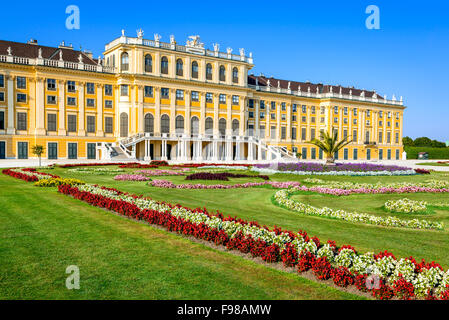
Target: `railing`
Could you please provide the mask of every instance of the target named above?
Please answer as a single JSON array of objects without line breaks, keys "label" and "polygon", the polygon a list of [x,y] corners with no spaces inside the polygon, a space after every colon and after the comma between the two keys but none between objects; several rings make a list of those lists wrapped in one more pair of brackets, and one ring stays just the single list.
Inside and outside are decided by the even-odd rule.
[{"label": "railing", "polygon": [[12,63],[16,64],[27,65],[40,65],[50,67],[63,68],[68,69],[81,70],[93,72],[106,73],[116,73],[116,68],[110,66],[96,65],[65,61],[39,58],[31,58],[21,57],[10,55],[0,55],[0,62]]},{"label": "railing", "polygon": [[308,91],[296,91],[283,88],[272,87],[264,86],[248,85],[249,88],[254,89],[258,91],[278,93],[288,94],[302,97],[323,98],[335,98],[351,100],[370,102],[387,104],[396,105],[404,105],[402,100],[399,101],[394,99],[389,100],[382,97],[377,98],[352,95],[342,94],[332,92],[326,93],[319,93]]},{"label": "railing", "polygon": [[253,60],[252,56],[247,57],[247,56],[209,50],[201,47],[191,47],[187,46],[179,45],[175,43],[169,43],[139,38],[129,37],[123,36],[116,39],[105,45],[105,51],[109,50],[119,44],[140,45],[152,47],[157,47],[169,50],[192,53],[206,56],[245,62],[248,63],[253,64]]}]

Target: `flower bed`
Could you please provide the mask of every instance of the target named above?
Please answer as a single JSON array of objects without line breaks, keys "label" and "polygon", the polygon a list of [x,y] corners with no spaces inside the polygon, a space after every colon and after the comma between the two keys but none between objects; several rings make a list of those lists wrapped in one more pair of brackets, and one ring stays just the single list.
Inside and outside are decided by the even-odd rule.
[{"label": "flower bed", "polygon": [[158,170],[139,170],[134,173],[139,174],[140,174],[148,176],[183,176],[185,175],[184,170],[190,170],[184,167],[182,171],[166,170],[156,169]]},{"label": "flower bed", "polygon": [[416,174],[415,170],[409,168],[396,166],[391,166],[363,163],[349,163],[330,165],[326,165],[318,163],[313,163],[300,162],[296,163],[288,163],[266,164],[257,164],[253,166],[251,170],[258,172],[267,174],[284,173],[300,175],[336,175],[357,176],[382,176],[387,175],[391,176],[400,175],[412,175]]},{"label": "flower bed", "polygon": [[[211,163],[188,163],[184,164],[176,165],[177,166],[189,168],[211,167],[217,167],[224,166],[223,164]],[[246,164],[237,164],[231,163],[233,164],[226,164],[226,166],[231,167],[249,167],[252,165]]]},{"label": "flower bed", "polygon": [[119,168],[137,168],[141,169],[150,168],[158,168],[158,165],[150,164],[131,163],[126,163],[128,164],[123,164],[119,165]]},{"label": "flower bed", "polygon": [[119,174],[121,175],[116,175],[114,178],[114,180],[125,181],[151,181],[151,178],[144,175],[136,174]]},{"label": "flower bed", "polygon": [[364,213],[350,212],[343,210],[335,210],[326,207],[322,208],[318,208],[301,202],[290,199],[290,195],[295,192],[299,188],[294,188],[290,189],[284,189],[276,192],[274,199],[278,205],[282,206],[290,210],[306,215],[311,215],[337,219],[352,222],[376,225],[390,227],[400,227],[418,229],[443,230],[443,223],[417,219],[405,220],[390,216],[384,217],[376,216]]},{"label": "flower bed", "polygon": [[150,165],[161,166],[169,166],[169,163],[167,161],[161,160],[152,160],[150,163]]},{"label": "flower bed", "polygon": [[205,172],[200,172],[198,173],[194,173],[186,177],[185,180],[216,180],[229,181],[229,178],[260,178],[264,180],[269,180],[269,177],[265,175],[255,175],[237,174],[226,172],[217,173]]},{"label": "flower bed", "polygon": [[37,172],[36,169],[32,168],[25,168],[23,169],[4,169],[3,168],[2,173],[28,182],[34,182],[43,179],[54,178],[58,178],[60,177],[55,175],[39,172]]},{"label": "flower bed", "polygon": [[[332,279],[338,286],[347,286],[353,283],[362,291],[370,291],[375,298],[388,299],[394,296],[404,298],[404,292],[412,292],[414,297],[423,298],[430,296],[434,298],[444,298],[449,295],[449,271],[445,271],[436,263],[417,262],[414,258],[397,259],[393,254],[385,251],[378,254],[368,253],[360,254],[351,246],[337,247],[333,240],[323,245],[317,237],[310,238],[304,230],[296,233],[276,227],[272,230],[261,226],[256,222],[250,222],[231,217],[224,217],[221,213],[211,214],[205,209],[191,209],[129,194],[113,189],[91,185],[73,187],[65,185],[58,187],[60,192],[93,205],[111,210],[128,217],[165,227],[169,231],[191,236],[223,246],[231,250],[238,250],[243,253],[248,253],[269,263],[282,261],[286,267],[297,267],[298,272],[312,270],[318,279]],[[380,285],[371,289],[367,285],[368,275],[378,277]]]},{"label": "flower bed", "polygon": [[278,189],[291,187],[300,186],[300,182],[275,182],[271,181],[257,182],[251,182],[240,184],[228,185],[218,184],[214,185],[196,184],[182,184],[176,185],[170,181],[164,180],[154,180],[149,183],[150,186],[162,188],[191,189],[226,189],[247,188],[263,186],[271,186]]},{"label": "flower bed", "polygon": [[85,182],[78,179],[66,178],[51,178],[49,179],[42,179],[35,182],[34,185],[40,187],[57,187],[61,185],[67,184],[72,186],[85,184]]},{"label": "flower bed", "polygon": [[427,207],[427,202],[423,201],[416,201],[406,198],[398,200],[390,200],[385,203],[385,207],[388,211],[392,212],[411,213],[418,213],[426,211]]},{"label": "flower bed", "polygon": [[123,172],[126,170],[119,168],[99,168],[85,167],[87,168],[82,167],[80,168],[78,168],[68,169],[68,172],[77,173],[82,173],[80,174],[87,173],[94,173],[98,175],[102,175],[118,173],[119,172]]},{"label": "flower bed", "polygon": [[103,166],[118,166],[122,165],[131,164],[127,162],[111,162],[109,163],[79,163],[71,164],[57,165],[61,168],[65,168],[84,167]]}]

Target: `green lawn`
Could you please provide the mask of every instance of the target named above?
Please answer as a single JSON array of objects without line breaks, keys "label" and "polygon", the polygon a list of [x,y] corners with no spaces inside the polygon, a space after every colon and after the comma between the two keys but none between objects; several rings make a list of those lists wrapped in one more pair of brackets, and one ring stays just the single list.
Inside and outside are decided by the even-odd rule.
[{"label": "green lawn", "polygon": [[[38,188],[29,183],[0,174],[0,236],[0,299],[356,299],[361,298],[302,278],[297,275],[275,270],[231,254],[214,250],[174,234],[123,218],[58,193],[55,188]],[[69,290],[65,288],[66,267],[70,265],[76,265],[80,267],[81,290]],[[112,177],[85,175],[84,179],[106,184]],[[135,183],[134,190],[149,189],[143,184]],[[112,181],[111,185],[124,186]]]},{"label": "green lawn", "polygon": [[441,166],[446,167],[444,166],[449,166],[449,163],[445,163],[431,162],[426,162],[424,163],[418,163],[415,165],[430,166]]}]

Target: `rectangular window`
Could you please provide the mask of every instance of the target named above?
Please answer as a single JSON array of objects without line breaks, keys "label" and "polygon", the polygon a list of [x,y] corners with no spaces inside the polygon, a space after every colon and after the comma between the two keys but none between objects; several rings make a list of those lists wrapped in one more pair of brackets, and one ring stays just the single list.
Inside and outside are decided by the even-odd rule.
[{"label": "rectangular window", "polygon": [[270,131],[270,138],[272,139],[276,139],[276,128],[275,126],[271,126]]},{"label": "rectangular window", "polygon": [[0,74],[0,87],[3,88],[5,86],[4,81],[4,75],[2,74]]},{"label": "rectangular window", "polygon": [[47,79],[47,90],[51,91],[55,91],[56,89],[56,80],[54,79]]},{"label": "rectangular window", "polygon": [[28,142],[18,142],[17,147],[18,145],[18,159],[28,159]]},{"label": "rectangular window", "polygon": [[192,101],[199,101],[199,92],[197,91],[192,91],[191,93],[191,97]]},{"label": "rectangular window", "polygon": [[297,104],[292,104],[292,112],[295,112],[293,113],[297,112]]},{"label": "rectangular window", "polygon": [[387,159],[390,160],[391,160],[391,149],[387,149]]},{"label": "rectangular window", "polygon": [[325,107],[323,106],[320,107],[321,113],[320,111],[321,115],[323,115],[325,114]]},{"label": "rectangular window", "polygon": [[315,160],[316,158],[316,148],[311,148],[311,159]]},{"label": "rectangular window", "polygon": [[353,124],[356,125],[357,125],[357,119],[353,119]]},{"label": "rectangular window", "polygon": [[89,94],[95,94],[95,84],[93,83],[87,83],[86,86],[86,93]]},{"label": "rectangular window", "polygon": [[153,97],[153,87],[151,86],[145,86],[144,89],[144,96],[147,97]]},{"label": "rectangular window", "polygon": [[302,105],[302,113],[306,113],[307,109],[306,105]]},{"label": "rectangular window", "polygon": [[315,139],[316,130],[313,128],[311,130],[311,134],[310,139],[313,140]]},{"label": "rectangular window", "polygon": [[315,106],[312,106],[311,109],[311,114],[315,114],[316,111]]},{"label": "rectangular window", "polygon": [[348,118],[344,118],[343,121],[344,124],[348,124]]},{"label": "rectangular window", "polygon": [[161,98],[164,99],[168,99],[169,97],[169,89],[167,88],[161,88]]},{"label": "rectangular window", "polygon": [[25,112],[18,112],[17,115],[17,130],[27,130],[27,113]]},{"label": "rectangular window", "polygon": [[104,88],[104,94],[107,96],[112,96],[113,92],[113,88],[112,85],[105,85]]},{"label": "rectangular window", "polygon": [[18,89],[26,89],[26,78],[24,77],[17,77],[16,80],[16,84]]},{"label": "rectangular window", "polygon": [[369,117],[370,117],[370,110],[366,110],[366,116]]},{"label": "rectangular window", "polygon": [[395,133],[395,143],[398,144],[399,142],[399,133]]},{"label": "rectangular window", "polygon": [[254,100],[253,99],[249,99],[248,102],[248,107],[250,108],[254,108]]},{"label": "rectangular window", "polygon": [[265,119],[265,113],[264,112],[260,112],[259,115],[260,115],[260,119]]},{"label": "rectangular window", "polygon": [[237,105],[239,104],[239,96],[233,95],[232,98],[232,104]]},{"label": "rectangular window", "polygon": [[306,140],[306,128],[301,128],[301,140],[304,140],[302,141]]},{"label": "rectangular window", "polygon": [[379,131],[378,136],[378,143],[382,144],[383,142],[383,135],[382,131]]},{"label": "rectangular window", "polygon": [[[222,104],[226,104],[226,95],[224,94],[220,94],[219,97],[219,103]],[[251,101],[253,101],[252,99]]]},{"label": "rectangular window", "polygon": [[343,151],[344,155],[343,156],[344,160],[348,160],[348,150],[346,147]]},{"label": "rectangular window", "polygon": [[338,114],[338,106],[334,106],[334,114]]},{"label": "rectangular window", "polygon": [[270,114],[271,120],[275,120],[276,118],[276,114],[274,113],[272,113]]},{"label": "rectangular window", "polygon": [[358,158],[358,149],[356,148],[354,149],[353,150],[353,160],[357,160]]},{"label": "rectangular window", "polygon": [[105,133],[113,133],[113,117],[105,117],[104,121],[105,129]]},{"label": "rectangular window", "polygon": [[213,101],[213,94],[211,93],[206,93],[206,102],[208,103],[212,103]]},{"label": "rectangular window", "polygon": [[302,122],[306,122],[306,117],[304,116],[302,116],[301,120]]},{"label": "rectangular window", "polygon": [[357,130],[353,130],[353,137],[352,138],[353,142],[357,142],[358,138],[357,140]]},{"label": "rectangular window", "polygon": [[391,143],[391,132],[387,132],[387,142],[388,144]]},{"label": "rectangular window", "polygon": [[77,143],[68,143],[68,159],[77,159]]},{"label": "rectangular window", "polygon": [[353,111],[353,116],[357,116],[357,108],[354,108]]},{"label": "rectangular window", "polygon": [[396,152],[396,160],[399,160],[400,156],[399,150],[397,148],[395,154]]},{"label": "rectangular window", "polygon": [[251,110],[248,114],[249,118],[254,118],[254,112],[252,111]]},{"label": "rectangular window", "polygon": [[86,100],[86,103],[87,107],[95,107],[95,99],[90,99],[90,98]]},{"label": "rectangular window", "polygon": [[379,149],[379,160],[383,160],[383,149]]},{"label": "rectangular window", "polygon": [[4,92],[0,92],[0,102],[4,102],[5,101]]},{"label": "rectangular window", "polygon": [[284,121],[286,120],[286,115],[285,114],[281,114],[281,120]]},{"label": "rectangular window", "polygon": [[0,130],[4,130],[5,128],[5,113],[4,111],[0,111]]},{"label": "rectangular window", "polygon": [[271,110],[276,110],[276,102],[272,101],[274,102],[271,102]]},{"label": "rectangular window", "polygon": [[281,139],[286,139],[286,127],[281,127]]},{"label": "rectangular window", "polygon": [[345,116],[348,115],[348,108],[346,107],[344,107],[343,112]]},{"label": "rectangular window", "polygon": [[17,102],[20,103],[26,103],[27,101],[27,95],[25,94],[18,93],[17,96]]},{"label": "rectangular window", "polygon": [[296,127],[292,127],[291,130],[291,138],[292,140],[296,140],[297,138],[297,129]]},{"label": "rectangular window", "polygon": [[113,101],[111,100],[105,100],[105,108],[113,108]]},{"label": "rectangular window", "polygon": [[292,121],[295,122],[297,121],[297,119],[296,115],[293,115],[292,117]]},{"label": "rectangular window", "polygon": [[75,92],[76,90],[76,86],[75,81],[67,81],[67,91],[70,92]]},{"label": "rectangular window", "polygon": [[128,96],[129,94],[129,89],[128,85],[122,85],[120,86],[121,88],[121,96]]},{"label": "rectangular window", "polygon": [[56,114],[52,113],[48,113],[50,114],[47,114],[47,130],[52,132],[56,131],[57,128],[56,123]]},{"label": "rectangular window", "polygon": [[49,142],[48,145],[48,152],[47,150],[48,159],[57,159],[58,157],[58,144],[54,142]]},{"label": "rectangular window", "polygon": [[47,104],[56,104],[56,96],[50,95],[48,96],[47,97]]},{"label": "rectangular window", "polygon": [[383,116],[383,111],[379,111],[379,118],[382,118]]},{"label": "rectangular window", "polygon": [[67,118],[67,128],[68,132],[76,132],[77,130],[77,116],[75,115],[68,115]]},{"label": "rectangular window", "polygon": [[348,132],[345,128],[343,131],[343,139],[347,139],[348,137]]},{"label": "rectangular window", "polygon": [[399,122],[397,122],[395,124],[397,129],[398,127],[399,129]]},{"label": "rectangular window", "polygon": [[316,122],[316,118],[315,117],[311,117],[311,123],[315,123]]},{"label": "rectangular window", "polygon": [[334,117],[334,123],[338,123],[338,118],[336,117]]},{"label": "rectangular window", "polygon": [[321,117],[320,120],[321,123],[325,123],[325,118],[323,117]]},{"label": "rectangular window", "polygon": [[182,90],[178,90],[180,89],[176,90],[176,100],[184,100],[184,91]]},{"label": "rectangular window", "polygon": [[264,100],[260,100],[260,109],[265,109],[265,101]]},{"label": "rectangular window", "polygon": [[307,159],[307,149],[308,148],[304,147],[303,146],[301,154],[302,158],[303,159]]},{"label": "rectangular window", "polygon": [[382,126],[383,124],[382,120],[379,121],[379,126]]},{"label": "rectangular window", "polygon": [[96,126],[95,121],[96,117],[94,116],[87,116],[87,132],[90,133],[95,133],[96,129]]},{"label": "rectangular window", "polygon": [[286,104],[287,103],[283,102],[281,104],[281,109],[282,111],[286,111]]},{"label": "rectangular window", "polygon": [[67,100],[67,105],[74,106],[76,105],[76,98],[74,97],[68,97]]}]

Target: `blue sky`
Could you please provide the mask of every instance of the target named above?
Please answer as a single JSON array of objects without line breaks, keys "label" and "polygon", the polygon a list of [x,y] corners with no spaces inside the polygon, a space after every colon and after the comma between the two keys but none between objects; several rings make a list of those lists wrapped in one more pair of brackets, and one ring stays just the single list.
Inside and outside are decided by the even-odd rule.
[{"label": "blue sky", "polygon": [[[119,36],[122,28],[126,30],[127,35],[136,37],[136,30],[141,27],[145,32],[145,38],[153,38],[154,33],[162,34],[162,41],[168,41],[170,34],[174,34],[178,42],[184,43],[188,35],[198,34],[207,47],[212,48],[212,43],[219,42],[222,49],[231,46],[236,53],[242,47],[248,52],[252,51],[255,63],[254,73],[294,80],[346,85],[367,89],[375,89],[381,94],[403,96],[406,104],[404,134],[412,137],[425,136],[445,141],[449,140],[449,80],[449,4],[445,1],[354,1],[251,1],[141,1],[138,8],[133,1],[54,1],[49,5],[34,1],[3,2],[0,17],[1,39],[24,42],[33,37],[44,45],[57,45],[62,41],[93,51],[95,58],[102,53],[105,43]],[[365,27],[366,7],[373,4],[380,8],[380,30],[369,30]],[[66,30],[66,7],[73,4],[80,8],[80,30]]]}]

